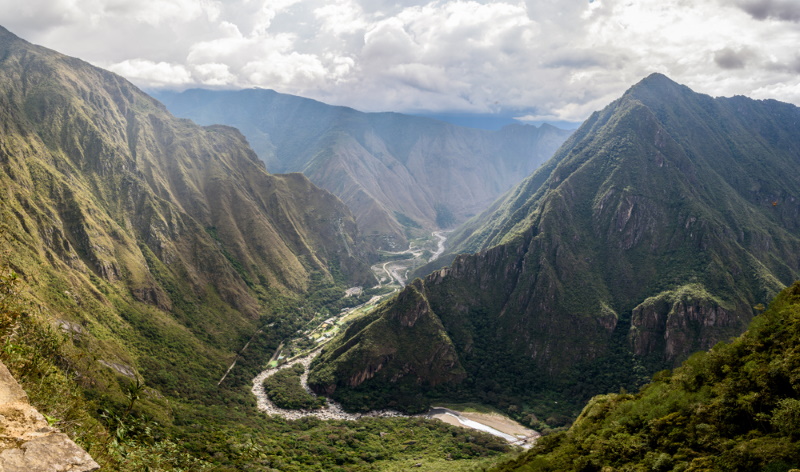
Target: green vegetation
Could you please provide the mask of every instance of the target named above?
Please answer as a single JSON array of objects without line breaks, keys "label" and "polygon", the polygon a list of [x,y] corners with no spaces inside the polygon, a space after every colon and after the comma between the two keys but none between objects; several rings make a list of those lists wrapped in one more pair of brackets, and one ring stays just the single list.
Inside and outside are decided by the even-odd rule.
[{"label": "green vegetation", "polygon": [[[377,318],[333,342],[314,370],[339,379],[333,394],[341,402],[361,408],[383,404],[405,404],[414,409],[441,400],[486,402],[539,429],[562,429],[590,397],[600,393],[637,389],[654,372],[677,365],[692,353],[741,334],[754,314],[753,306],[767,303],[779,290],[800,277],[800,207],[797,156],[800,151],[800,109],[792,105],[743,98],[717,99],[695,93],[656,73],[630,89],[624,96],[586,121],[546,165],[523,182],[471,226],[472,236],[452,234],[452,242],[481,252],[455,256],[449,270],[429,273],[414,290],[438,322],[429,322],[430,332],[392,322],[391,317],[402,318],[401,296]],[[428,370],[416,352],[431,352],[426,339],[437,339],[436,344],[466,375],[448,376],[449,369]],[[406,336],[412,345],[390,353],[373,347]],[[356,388],[345,384],[354,374],[366,377]],[[418,377],[404,386],[402,379],[409,371]],[[380,364],[380,373],[368,375]],[[774,139],[764,139],[766,129]]]},{"label": "green vegetation", "polygon": [[418,223],[403,213],[398,211],[394,211],[394,215],[398,222],[402,225],[409,228],[418,229],[422,228]]},{"label": "green vegetation", "polygon": [[471,458],[497,459],[508,449],[498,440],[425,420],[403,419],[356,422],[285,421],[258,413],[250,382],[278,346],[348,305],[365,301],[359,297],[342,300],[345,288],[369,281],[368,269],[358,249],[354,219],[345,206],[298,174],[268,175],[240,135],[229,127],[201,127],[169,115],[162,106],[121,78],[82,62],[24,42],[0,27],[0,85],[4,92],[0,109],[0,289],[0,357],[27,392],[32,404],[92,455],[107,471],[369,470],[392,461],[442,463],[451,455],[461,466]]},{"label": "green vegetation", "polygon": [[73,343],[76,339],[52,328],[46,320],[48,315],[24,300],[26,296],[23,284],[16,273],[3,264],[0,268],[0,339],[3,347],[0,353],[0,358],[26,392],[31,403],[47,418],[49,423],[67,434],[88,452],[106,471],[135,472],[148,469],[169,471],[204,470],[210,465],[192,456],[169,437],[165,437],[151,418],[132,414],[139,398],[153,391],[139,382],[126,381],[128,396],[118,398],[120,405],[127,403],[127,407],[119,407],[116,413],[102,407],[100,401],[88,399],[75,366],[76,356],[82,356]]},{"label": "green vegetation", "polygon": [[[508,448],[503,441],[488,435],[450,426],[438,421],[402,418],[323,422],[312,418],[294,422],[255,414],[253,402],[246,388],[224,390],[198,404],[174,397],[157,405],[151,403],[161,395],[141,381],[118,376],[121,394],[115,398],[89,398],[74,364],[80,339],[74,331],[70,337],[49,327],[46,315],[21,301],[26,296],[23,283],[14,271],[4,268],[0,273],[0,335],[4,346],[0,357],[29,395],[31,402],[58,427],[88,451],[104,470],[124,472],[155,470],[170,472],[195,471],[273,470],[290,471],[325,470],[335,471],[402,470],[419,465],[418,470],[474,470],[475,465],[490,466],[508,457]],[[150,415],[156,408],[171,411],[173,425],[167,425]]]},{"label": "green vegetation", "polygon": [[[355,219],[345,206],[299,174],[269,175],[238,133],[221,125],[202,128],[170,116],[160,105],[117,76],[20,40],[0,27],[0,231],[0,250],[6,255],[0,279],[0,355],[31,397],[31,402],[110,470],[390,470],[411,467],[456,470],[474,457],[490,462],[507,450],[500,440],[419,418],[368,420],[356,422],[287,421],[258,414],[249,390],[251,380],[278,346],[371,294],[343,299],[344,288],[371,280],[356,235]],[[563,429],[587,395],[637,385],[643,374],[739,332],[753,309],[798,275],[797,128],[797,109],[770,102],[704,99],[656,76],[589,120],[549,166],[524,183],[502,206],[501,217],[480,233],[483,253],[457,258],[450,273],[416,281],[376,312],[353,320],[310,373],[318,389],[332,391],[353,409],[395,406],[414,412],[441,400],[486,402],[542,429]],[[721,348],[654,383],[639,395],[654,397],[647,410],[628,415],[619,427],[649,424],[651,437],[629,428],[619,439],[593,436],[579,447],[598,441],[598,453],[624,445],[623,458],[662,469],[718,459],[725,468],[736,460],[753,467],[797,463],[789,449],[799,428],[792,355],[765,363],[758,357],[795,332],[777,322],[768,327],[775,334],[735,352]],[[630,394],[597,398],[577,425],[601,419],[604,405],[627,404]],[[387,150],[405,155],[416,140],[388,139]],[[297,384],[290,372],[278,387],[295,401]],[[435,215],[443,227],[456,218],[442,202]],[[657,435],[673,422],[683,428],[672,438]],[[572,431],[542,442],[542,448],[568,440]],[[653,437],[657,457],[638,445]],[[383,127],[395,129],[390,115]]]},{"label": "green vegetation", "polygon": [[270,400],[279,408],[296,410],[301,409],[317,409],[325,406],[326,402],[325,398],[313,395],[306,392],[301,383],[301,376],[305,371],[305,367],[301,364],[295,364],[294,366],[282,369],[269,377],[264,382],[264,388]]},{"label": "green vegetation", "polygon": [[669,471],[786,471],[800,466],[800,379],[797,374],[800,363],[800,281],[785,290],[770,304],[769,309],[755,318],[746,333],[729,344],[719,344],[708,352],[695,354],[674,371],[661,371],[637,394],[626,393],[602,395],[591,400],[569,431],[542,438],[531,451],[497,469],[503,471],[585,471],[589,470],[628,471],[652,470]]},{"label": "green vegetation", "polygon": [[311,417],[292,422],[272,419],[262,420],[260,425],[248,424],[246,428],[207,429],[184,439],[185,446],[202,457],[213,461],[220,470],[277,470],[285,472],[316,471],[320,470],[343,472],[401,470],[416,470],[416,464],[420,464],[420,470],[474,470],[477,464],[488,466],[510,458],[508,447],[503,440],[489,435],[451,426],[439,421],[416,418],[366,418],[356,421],[323,421]]}]

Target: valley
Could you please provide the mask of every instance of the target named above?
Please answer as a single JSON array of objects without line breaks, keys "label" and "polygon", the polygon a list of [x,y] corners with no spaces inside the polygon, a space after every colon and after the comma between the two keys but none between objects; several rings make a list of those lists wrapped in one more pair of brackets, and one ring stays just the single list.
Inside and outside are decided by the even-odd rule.
[{"label": "valley", "polygon": [[[269,415],[275,415],[290,420],[313,417],[323,420],[340,420],[355,421],[363,418],[404,417],[410,416],[394,410],[376,410],[360,413],[351,413],[344,410],[341,405],[330,399],[326,399],[326,404],[322,408],[311,410],[285,409],[279,407],[268,398],[263,382],[283,369],[289,369],[299,365],[303,367],[303,373],[300,378],[302,388],[311,395],[315,395],[307,383],[309,368],[324,346],[354,320],[367,315],[389,297],[405,286],[406,274],[421,264],[433,261],[444,252],[446,240],[445,232],[437,231],[428,238],[416,239],[408,250],[397,252],[384,252],[386,256],[394,257],[411,256],[407,259],[399,259],[371,266],[379,282],[376,287],[391,291],[382,295],[375,295],[366,303],[344,310],[338,315],[325,320],[315,327],[306,329],[301,337],[283,341],[271,358],[267,369],[259,373],[252,381],[252,392],[257,400],[257,409]],[[506,440],[509,444],[530,447],[539,434],[498,413],[491,414],[462,412],[447,408],[434,407],[428,412],[412,416],[437,419],[447,423],[488,433]],[[348,294],[361,293],[361,286],[346,290]]]},{"label": "valley", "polygon": [[385,285],[400,289],[407,284],[409,274],[423,265],[434,261],[445,252],[446,231],[434,231],[430,237],[413,239],[407,250],[394,252],[388,251],[378,251],[380,257],[390,259],[385,262],[380,262],[370,267],[380,287]]},{"label": "valley", "polygon": [[[606,101],[584,102],[593,112],[566,107],[587,118],[576,130],[516,123],[495,130],[475,129],[397,112],[365,112],[265,89],[154,91],[166,106],[118,74],[28,42],[0,26],[0,342],[0,359],[42,417],[32,422],[66,434],[106,472],[377,471],[709,471],[786,472],[800,467],[800,222],[800,107],[775,100],[706,95],[655,72]],[[547,109],[505,110],[523,120],[549,116]],[[0,469],[17,452],[0,443]],[[207,74],[226,68],[196,66],[191,73]]]},{"label": "valley", "polygon": [[177,116],[191,119],[202,125],[222,124],[235,127],[242,132],[269,171],[277,173],[301,172],[317,185],[339,197],[353,212],[362,235],[372,248],[393,251],[406,247],[416,237],[426,237],[432,231],[452,229],[483,210],[548,159],[573,132],[546,124],[537,126],[515,123],[494,131],[464,127],[428,118],[397,113],[366,113],[347,107],[333,106],[313,100],[262,89],[250,89],[233,91],[192,89],[181,92],[163,91],[153,94]]},{"label": "valley", "polygon": [[[655,73],[631,87],[621,98],[591,116],[548,162],[474,220],[467,236],[460,232],[461,247],[474,247],[476,252],[441,256],[452,263],[408,284],[390,301],[330,343],[313,366],[308,380],[314,390],[327,392],[348,408],[368,409],[382,404],[423,412],[442,395],[490,404],[546,433],[564,427],[593,395],[624,389],[635,392],[653,373],[678,365],[690,355],[743,332],[755,315],[754,306],[764,305],[800,275],[800,238],[797,233],[800,200],[798,175],[797,106],[742,98],[711,98]],[[762,139],[761,129],[772,129],[774,139]]]}]

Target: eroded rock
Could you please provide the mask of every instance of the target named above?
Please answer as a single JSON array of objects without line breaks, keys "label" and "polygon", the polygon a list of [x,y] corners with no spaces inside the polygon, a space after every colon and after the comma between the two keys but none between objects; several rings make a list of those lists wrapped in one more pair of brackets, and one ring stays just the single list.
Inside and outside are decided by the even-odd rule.
[{"label": "eroded rock", "polygon": [[51,427],[40,413],[29,404],[27,396],[8,370],[0,361],[0,432],[0,472],[89,472],[98,470],[100,466],[81,448],[74,443],[68,436]]}]

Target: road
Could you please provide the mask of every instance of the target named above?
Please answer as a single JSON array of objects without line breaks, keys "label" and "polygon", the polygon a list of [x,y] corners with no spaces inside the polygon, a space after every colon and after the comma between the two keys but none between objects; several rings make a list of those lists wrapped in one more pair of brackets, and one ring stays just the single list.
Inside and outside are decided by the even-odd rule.
[{"label": "road", "polygon": [[[417,248],[410,248],[404,251],[388,253],[393,255],[406,254],[413,256],[408,259],[388,261],[382,264],[377,264],[372,267],[373,272],[377,274],[385,274],[389,281],[387,284],[391,284],[395,283],[401,287],[405,286],[407,281],[406,276],[410,268],[418,265],[423,255],[423,251]],[[437,249],[426,262],[430,262],[436,259],[442,255],[445,249],[445,243],[447,239],[444,231],[436,231],[431,234],[437,239]],[[383,277],[376,275],[379,280],[379,285],[382,285]]]}]

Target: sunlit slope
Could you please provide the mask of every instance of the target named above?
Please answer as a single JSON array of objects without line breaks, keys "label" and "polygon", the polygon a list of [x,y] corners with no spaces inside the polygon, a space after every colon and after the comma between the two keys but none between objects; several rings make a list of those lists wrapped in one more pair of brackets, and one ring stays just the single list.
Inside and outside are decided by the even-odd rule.
[{"label": "sunlit slope", "polygon": [[349,210],[329,192],[319,189],[301,174],[271,176],[236,129],[220,126],[204,128],[169,114],[163,106],[122,78],[78,60],[30,44],[0,28],[0,205],[1,223],[0,246],[11,267],[33,288],[29,295],[55,325],[56,319],[80,340],[78,348],[89,354],[76,367],[99,392],[116,390],[115,376],[142,374],[147,384],[181,396],[203,396],[201,389],[215,384],[242,345],[269,320],[297,315],[283,310],[285,301],[300,300],[313,285],[358,283],[370,277],[359,253],[355,222]]}]

